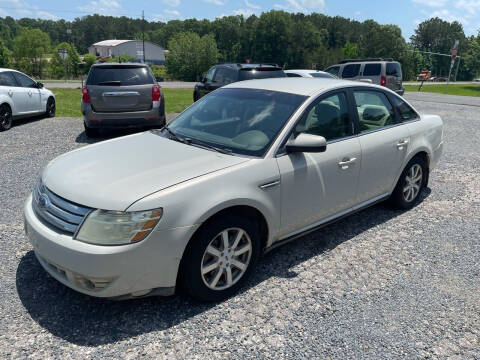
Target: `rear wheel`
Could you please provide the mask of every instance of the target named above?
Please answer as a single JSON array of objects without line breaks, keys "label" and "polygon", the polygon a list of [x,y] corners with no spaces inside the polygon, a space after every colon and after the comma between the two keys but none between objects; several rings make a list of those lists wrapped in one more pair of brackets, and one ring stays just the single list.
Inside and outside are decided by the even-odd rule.
[{"label": "rear wheel", "polygon": [[182,262],[182,279],[185,290],[193,297],[202,301],[217,301],[233,295],[241,286],[251,273],[260,253],[260,238],[256,224],[250,219],[228,215],[209,223],[194,236]]},{"label": "rear wheel", "polygon": [[421,192],[425,186],[428,173],[427,163],[424,158],[420,156],[416,156],[409,162],[402,173],[394,190],[391,196],[390,201],[394,207],[401,209],[408,209],[414,206],[418,201]]},{"label": "rear wheel", "polygon": [[97,128],[92,128],[88,127],[84,122],[84,127],[86,136],[90,138],[96,138],[100,136],[100,130]]},{"label": "rear wheel", "polygon": [[10,129],[12,125],[13,120],[12,111],[9,105],[3,103],[0,107],[0,131],[5,131]]},{"label": "rear wheel", "polygon": [[50,118],[51,118],[55,117],[56,111],[56,106],[55,99],[51,97],[51,98],[48,99],[46,109],[46,116]]}]

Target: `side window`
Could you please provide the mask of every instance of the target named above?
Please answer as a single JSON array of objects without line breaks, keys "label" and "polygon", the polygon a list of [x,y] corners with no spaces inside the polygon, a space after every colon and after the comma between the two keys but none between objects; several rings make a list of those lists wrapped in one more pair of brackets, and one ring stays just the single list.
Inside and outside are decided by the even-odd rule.
[{"label": "side window", "polygon": [[295,131],[297,133],[306,133],[325,137],[327,141],[341,138],[353,135],[353,125],[349,115],[347,102],[345,93],[340,92],[323,99],[308,112],[297,125]]},{"label": "side window", "polygon": [[214,67],[210,69],[205,76],[205,82],[212,82],[216,68]]},{"label": "side window", "polygon": [[339,66],[333,66],[326,69],[326,73],[327,72],[338,77],[340,68]]},{"label": "side window", "polygon": [[16,87],[18,86],[11,72],[0,72],[0,86],[9,86]]},{"label": "side window", "polygon": [[383,127],[395,124],[395,117],[393,108],[385,94],[378,91],[370,91],[366,90],[364,91],[354,91],[354,96],[358,113],[360,124],[360,131],[365,132],[379,129]]},{"label": "side window", "polygon": [[344,67],[342,74],[342,78],[352,78],[357,76],[359,72],[360,68],[360,64],[349,64]]},{"label": "side window", "polygon": [[20,73],[13,73],[17,81],[20,85],[22,87],[27,87],[31,88],[35,87],[36,83],[35,81],[34,81],[28,77]]},{"label": "side window", "polygon": [[373,63],[375,64],[365,64],[363,74],[363,76],[380,76],[381,74],[381,64],[377,63]]},{"label": "side window", "polygon": [[301,77],[301,75],[294,73],[286,73],[287,77]]},{"label": "side window", "polygon": [[407,121],[416,119],[418,116],[416,112],[404,101],[398,97],[393,95],[392,100],[395,106],[396,106],[402,120],[403,121]]}]

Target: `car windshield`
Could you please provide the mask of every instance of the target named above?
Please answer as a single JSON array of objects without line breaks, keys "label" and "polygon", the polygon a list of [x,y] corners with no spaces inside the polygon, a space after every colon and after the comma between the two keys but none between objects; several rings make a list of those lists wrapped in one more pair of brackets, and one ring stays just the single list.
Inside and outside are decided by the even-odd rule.
[{"label": "car windshield", "polygon": [[[169,130],[177,136],[194,144],[198,142],[225,151],[244,155],[260,157],[264,155],[284,125],[297,108],[304,102],[307,97],[299,95],[273,91],[254,89],[240,89],[228,88],[215,91],[195,103],[180,115],[168,125]],[[170,132],[163,132],[168,136],[173,136]]]},{"label": "car windshield", "polygon": [[113,66],[104,66],[92,67],[87,80],[86,85],[114,86],[127,85],[138,85],[155,84],[152,76],[146,67],[142,66],[123,66],[115,65]]},{"label": "car windshield", "polygon": [[331,79],[336,78],[335,76],[329,73],[323,73],[318,72],[314,73],[310,73],[311,76],[317,78],[329,78]]}]

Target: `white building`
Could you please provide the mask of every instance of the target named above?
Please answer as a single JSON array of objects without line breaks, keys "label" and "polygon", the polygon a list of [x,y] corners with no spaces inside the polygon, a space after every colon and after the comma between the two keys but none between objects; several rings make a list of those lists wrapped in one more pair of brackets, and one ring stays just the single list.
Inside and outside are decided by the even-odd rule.
[{"label": "white building", "polygon": [[[134,60],[138,62],[143,62],[143,45],[142,40],[105,40],[96,43],[89,47],[89,53],[90,53],[103,58],[108,58],[117,57],[124,54],[128,54],[136,59]],[[152,64],[156,64],[160,65],[165,63],[165,50],[161,47],[149,41],[145,41],[145,62]]]}]

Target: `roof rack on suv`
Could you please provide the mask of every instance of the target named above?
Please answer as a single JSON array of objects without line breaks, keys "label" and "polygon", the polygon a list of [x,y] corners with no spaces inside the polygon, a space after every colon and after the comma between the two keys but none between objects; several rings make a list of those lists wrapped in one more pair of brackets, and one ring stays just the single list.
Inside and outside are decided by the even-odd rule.
[{"label": "roof rack on suv", "polygon": [[346,59],[339,62],[339,64],[343,64],[353,62],[353,63],[358,62],[365,62],[382,61],[386,61],[388,62],[395,61],[391,58],[368,58],[364,59]]}]

